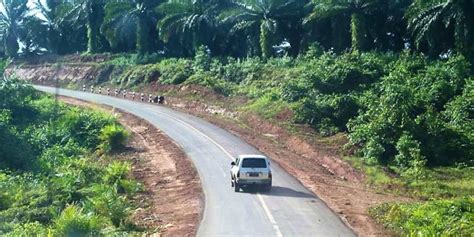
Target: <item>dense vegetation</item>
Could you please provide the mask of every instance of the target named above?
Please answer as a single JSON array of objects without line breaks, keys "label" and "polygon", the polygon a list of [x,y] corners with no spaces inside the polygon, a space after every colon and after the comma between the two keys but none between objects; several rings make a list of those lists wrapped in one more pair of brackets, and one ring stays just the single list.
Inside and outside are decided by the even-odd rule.
[{"label": "dense vegetation", "polygon": [[472,11],[474,4],[471,0],[400,0],[394,1],[372,0],[123,0],[35,0],[28,3],[28,0],[1,0],[0,5],[0,39],[4,55],[12,57],[44,53],[65,54],[86,51],[90,53],[107,52],[136,52],[142,55],[150,54],[166,56],[193,56],[200,45],[206,45],[215,56],[251,57],[258,56],[266,58],[287,54],[293,56],[305,51],[311,44],[317,43],[324,49],[339,53],[349,49],[355,52],[363,52],[372,50],[398,52],[404,49],[415,50],[436,58],[441,55],[448,56],[455,52],[462,54],[470,61],[474,61],[474,15]]},{"label": "dense vegetation", "polygon": [[157,80],[163,84],[196,84],[211,88],[220,93],[229,96],[244,96],[250,100],[248,104],[243,105],[241,109],[256,110],[269,119],[286,109],[293,111],[293,122],[308,124],[312,126],[324,135],[332,135],[338,132],[347,132],[352,144],[359,148],[360,154],[369,161],[374,161],[391,166],[401,173],[426,166],[453,165],[457,163],[464,163],[470,166],[474,155],[473,111],[474,101],[472,92],[474,79],[470,73],[470,63],[462,56],[454,56],[446,60],[431,61],[425,57],[412,55],[408,53],[396,54],[365,53],[359,54],[346,53],[338,56],[332,53],[323,53],[313,48],[305,54],[295,59],[288,57],[265,60],[251,58],[244,60],[211,58],[204,47],[200,49],[194,59],[166,59],[154,64],[136,65],[122,57],[102,64],[108,66],[113,65],[121,70],[109,80],[123,87],[133,87]]},{"label": "dense vegetation", "polygon": [[[132,207],[129,197],[141,189],[140,185],[129,178],[130,164],[110,160],[104,156],[98,156],[106,151],[94,152],[99,147],[109,147],[108,137],[126,133],[116,125],[116,121],[110,116],[97,112],[69,107],[54,100],[15,80],[3,79],[0,82],[0,94],[2,98],[0,111],[0,235],[7,236],[91,236],[126,233],[135,230],[128,218]],[[109,127],[115,127],[112,132]]]},{"label": "dense vegetation", "polygon": [[[276,119],[280,113],[291,112],[291,122],[309,125],[325,137],[342,132],[348,135],[350,147],[358,153],[354,165],[363,163],[386,184],[403,183],[408,191],[430,202],[408,205],[390,204],[375,210],[374,215],[407,235],[472,233],[472,183],[474,148],[474,2],[470,0],[163,0],[36,0],[30,5],[27,0],[0,0],[0,30],[1,52],[5,57],[18,58],[44,54],[99,53],[115,53],[112,60],[96,64],[99,70],[95,83],[111,83],[124,88],[146,87],[151,82],[179,85],[202,85],[226,96],[243,96],[248,100],[236,109],[255,112],[269,119]],[[14,163],[3,163],[35,171],[38,148],[28,145],[35,139],[14,136],[4,142],[18,144],[17,148],[26,154]],[[121,136],[110,136],[100,141],[121,141]],[[103,143],[102,151],[112,149],[114,145]],[[106,134],[114,134],[116,127],[109,125]],[[381,174],[383,170],[373,167],[383,167],[394,179]],[[431,222],[422,220],[424,215],[436,217]],[[3,120],[11,122],[13,117],[5,115]],[[30,106],[17,112],[29,113]],[[25,132],[20,128],[10,133]]]},{"label": "dense vegetation", "polygon": [[[403,194],[431,201],[407,206],[400,204],[392,204],[400,216],[390,214],[391,206],[383,206],[374,213],[391,226],[407,234],[418,232],[428,234],[437,232],[448,234],[458,230],[470,233],[469,225],[473,223],[472,209],[466,208],[473,204],[472,196],[474,184],[473,160],[474,154],[474,99],[473,88],[474,78],[470,72],[470,64],[461,54],[441,60],[434,60],[407,52],[399,54],[371,53],[346,53],[339,55],[313,47],[298,58],[287,57],[264,60],[257,58],[240,59],[211,57],[207,49],[202,47],[193,59],[163,59],[156,63],[143,65],[133,57],[121,56],[97,65],[104,70],[113,69],[110,78],[96,78],[97,81],[109,81],[123,88],[141,88],[157,81],[163,84],[192,85],[201,85],[231,98],[244,96],[248,100],[235,108],[243,112],[254,112],[277,122],[280,114],[292,113],[292,122],[309,124],[325,137],[342,132],[348,135],[350,146],[355,148],[366,167],[359,165],[361,169],[368,171],[369,179],[376,179],[373,183],[382,187],[392,187],[392,191],[405,190]],[[463,206],[458,211],[462,217],[451,219],[452,223],[462,225],[454,231],[452,225],[435,226],[439,223],[426,221],[421,223],[419,228],[403,227],[418,217],[411,215],[420,211],[416,205],[422,205],[424,214],[436,217],[431,211],[436,211],[438,205],[448,206],[451,202],[456,209],[458,204]],[[451,212],[442,212],[436,221],[442,220]],[[389,213],[391,217],[382,217],[382,213]],[[383,170],[390,171],[391,175],[385,175]],[[280,121],[283,125],[289,121]]]}]

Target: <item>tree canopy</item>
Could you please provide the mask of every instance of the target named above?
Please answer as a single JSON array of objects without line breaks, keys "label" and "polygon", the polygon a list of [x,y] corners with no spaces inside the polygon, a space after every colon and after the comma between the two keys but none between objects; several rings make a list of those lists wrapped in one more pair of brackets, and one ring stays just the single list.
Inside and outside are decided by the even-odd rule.
[{"label": "tree canopy", "polygon": [[289,46],[287,52],[294,57],[315,43],[321,46],[324,50],[361,52],[374,50],[395,52],[407,49],[420,52],[434,58],[458,52],[474,62],[473,34],[474,30],[474,3],[470,0],[401,0],[391,1],[369,0],[227,0],[223,1],[211,0],[163,0],[159,1],[143,0],[102,0],[98,1],[86,0],[33,0],[34,4],[28,4],[28,0],[1,0],[0,29],[1,50],[7,57],[14,57],[30,54],[65,54],[73,52],[135,52],[142,54],[161,52],[170,55],[193,56],[199,46],[204,45],[208,47],[213,55],[241,57],[256,56],[267,58],[276,56],[277,46],[286,42]]}]

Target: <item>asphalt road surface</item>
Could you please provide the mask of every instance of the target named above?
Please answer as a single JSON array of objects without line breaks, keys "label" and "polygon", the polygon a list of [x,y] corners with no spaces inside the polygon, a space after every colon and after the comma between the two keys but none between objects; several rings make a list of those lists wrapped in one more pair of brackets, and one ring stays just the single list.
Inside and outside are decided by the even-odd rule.
[{"label": "asphalt road surface", "polygon": [[338,216],[328,208],[326,204],[299,183],[295,178],[291,176],[276,164],[271,164],[273,171],[273,186],[271,192],[243,191],[235,194],[230,181],[230,162],[239,154],[261,154],[258,150],[230,133],[214,125],[199,118],[162,106],[125,100],[109,96],[77,91],[38,86],[34,86],[39,90],[112,106],[134,114],[146,120],[163,131],[180,146],[193,162],[197,168],[202,184],[205,197],[205,204],[203,218],[198,231],[198,236],[299,236],[355,236],[354,232],[342,222]]}]

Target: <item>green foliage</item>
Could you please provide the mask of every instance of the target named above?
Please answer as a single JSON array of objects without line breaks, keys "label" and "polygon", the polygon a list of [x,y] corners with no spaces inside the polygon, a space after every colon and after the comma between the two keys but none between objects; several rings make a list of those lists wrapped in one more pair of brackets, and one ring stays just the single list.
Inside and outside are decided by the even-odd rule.
[{"label": "green foliage", "polygon": [[17,236],[26,237],[49,236],[50,236],[52,232],[47,228],[46,228],[38,222],[31,222],[33,223],[19,224],[13,225],[13,231],[10,232],[3,236],[10,237],[19,237]]},{"label": "green foliage", "polygon": [[284,101],[281,100],[277,91],[272,91],[265,94],[248,105],[242,108],[245,110],[252,111],[256,112],[265,118],[271,119],[273,118],[278,114],[286,109],[288,109],[289,105]]},{"label": "green foliage", "polygon": [[1,40],[0,40],[3,44],[3,52],[9,57],[15,57],[18,55],[19,45],[18,41],[22,32],[26,28],[24,22],[29,18],[28,11],[27,0],[2,0],[0,3],[4,9],[0,14],[0,25],[1,35],[0,33]]},{"label": "green foliage", "polygon": [[[433,63],[418,59],[414,61],[407,57],[402,57],[394,66],[390,73],[371,91],[371,95],[365,98],[367,109],[349,123],[350,129],[350,138],[353,144],[362,145],[361,151],[364,157],[390,163],[394,160],[401,169],[415,167],[415,164],[422,165],[424,158],[431,165],[450,164],[456,162],[473,162],[468,159],[472,153],[473,142],[466,135],[466,131],[461,132],[452,128],[449,119],[443,115],[450,101],[462,93],[464,85],[472,83],[472,79],[469,75],[469,64],[461,57],[455,57],[445,62],[439,62]],[[407,160],[415,163],[408,165]],[[470,113],[469,109],[461,113]]]},{"label": "green foliage", "polygon": [[351,54],[345,54],[339,57],[332,54],[326,53],[320,57],[301,64],[294,68],[288,73],[290,78],[283,83],[282,93],[283,99],[294,103],[295,118],[297,122],[310,124],[324,134],[329,135],[333,134],[339,131],[347,131],[346,125],[349,119],[353,118],[364,105],[360,100],[362,91],[370,87],[379,77],[385,73],[385,65],[391,61],[390,57],[381,57],[376,54],[363,54],[359,56]]},{"label": "green foliage", "polygon": [[211,66],[211,57],[209,48],[205,46],[201,46],[197,49],[193,62],[194,62],[193,69],[196,73],[201,73],[207,71],[209,71]]},{"label": "green foliage", "polygon": [[122,148],[123,148],[129,136],[129,133],[122,127],[115,124],[114,124],[103,127],[100,133],[99,138],[101,142],[102,143],[98,146],[105,152],[110,152],[117,151]]},{"label": "green foliage", "polygon": [[467,197],[451,200],[429,201],[424,203],[404,204],[384,204],[372,210],[372,214],[388,227],[393,229],[403,235],[410,236],[470,236],[474,231],[474,199],[471,197]]},{"label": "green foliage", "polygon": [[55,220],[54,224],[54,228],[57,234],[61,236],[98,236],[103,225],[103,221],[97,215],[84,213],[83,209],[75,205],[68,205],[61,213],[59,217]]},{"label": "green foliage", "polygon": [[167,59],[160,62],[161,69],[161,73],[160,82],[164,84],[180,84],[186,81],[190,77],[192,73],[192,69],[191,62],[185,59]]},{"label": "green foliage", "polygon": [[[409,21],[408,28],[414,37],[415,44],[419,48],[427,46],[431,55],[435,55],[454,47],[460,53],[473,62],[474,56],[474,47],[472,43],[474,31],[474,16],[469,9],[474,8],[474,2],[467,0],[460,0],[426,1],[414,0],[406,14]],[[446,38],[437,37],[436,34],[443,34]]]},{"label": "green foliage", "polygon": [[126,135],[125,130],[116,123],[110,116],[97,112],[68,107],[50,98],[35,92],[29,87],[15,80],[3,79],[0,85],[0,95],[14,95],[5,99],[0,111],[0,191],[0,235],[15,236],[34,236],[38,235],[57,236],[100,236],[105,228],[110,235],[119,230],[128,232],[132,226],[127,220],[132,207],[129,199],[137,192],[142,190],[142,186],[129,178],[130,164],[100,160],[92,154],[100,140],[113,148],[122,143]]}]

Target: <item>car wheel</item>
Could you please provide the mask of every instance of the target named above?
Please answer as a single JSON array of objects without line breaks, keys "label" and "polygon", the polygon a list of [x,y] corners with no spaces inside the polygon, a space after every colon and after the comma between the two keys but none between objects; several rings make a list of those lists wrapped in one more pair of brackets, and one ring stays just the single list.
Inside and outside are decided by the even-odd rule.
[{"label": "car wheel", "polygon": [[239,184],[235,182],[234,185],[234,190],[235,192],[239,192],[240,190],[240,185]]}]

